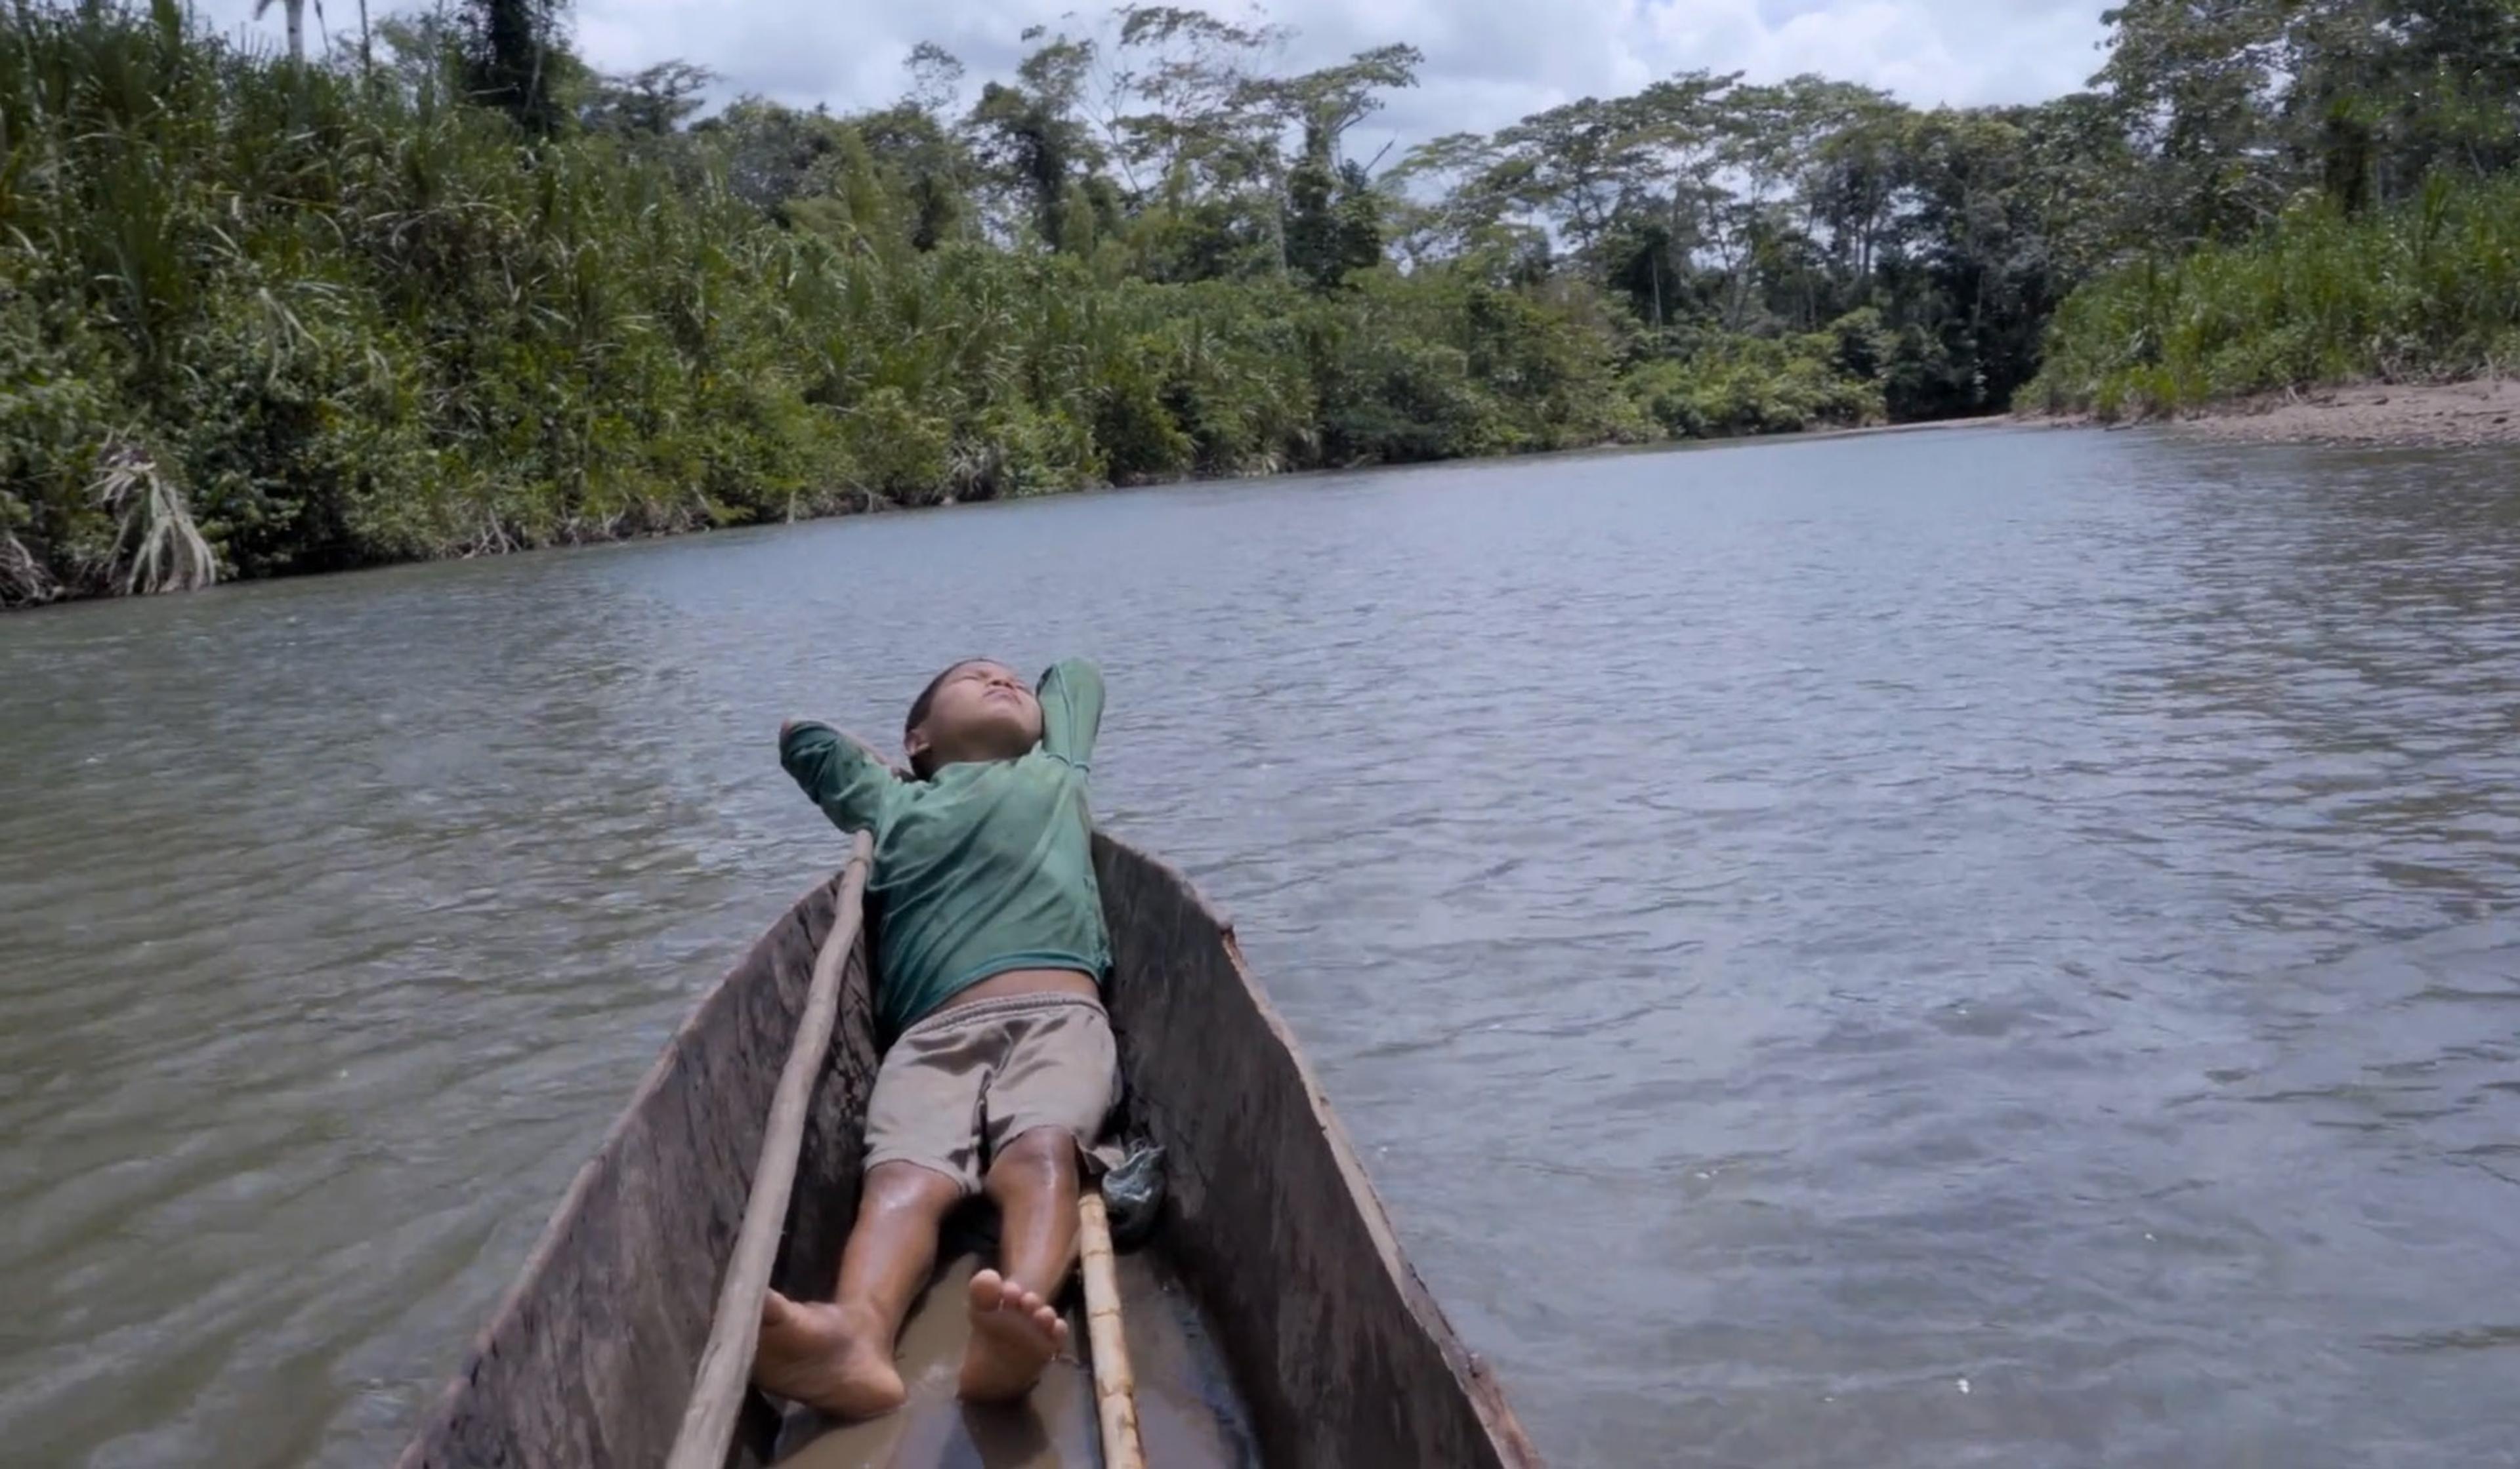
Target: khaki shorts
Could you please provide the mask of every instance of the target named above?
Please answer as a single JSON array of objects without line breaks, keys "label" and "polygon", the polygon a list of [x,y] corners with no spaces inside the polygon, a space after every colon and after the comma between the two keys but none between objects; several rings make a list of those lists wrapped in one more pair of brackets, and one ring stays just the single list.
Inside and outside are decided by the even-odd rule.
[{"label": "khaki shorts", "polygon": [[1104,1010],[1096,1001],[1079,996],[1051,994],[983,1001],[940,1010],[913,1025],[895,1043],[880,1063],[868,1108],[866,1167],[908,1161],[957,1180],[967,1194],[979,1191],[990,1160],[1023,1134],[1051,1126],[1067,1131],[1083,1150],[1095,1144],[1116,1097],[1117,1051]]}]

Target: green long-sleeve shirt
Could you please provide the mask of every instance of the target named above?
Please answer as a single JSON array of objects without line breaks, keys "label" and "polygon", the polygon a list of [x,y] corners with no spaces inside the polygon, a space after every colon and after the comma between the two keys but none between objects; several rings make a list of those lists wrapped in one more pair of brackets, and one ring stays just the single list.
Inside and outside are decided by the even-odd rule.
[{"label": "green long-sleeve shirt", "polygon": [[1108,949],[1092,859],[1088,777],[1103,701],[1102,682],[1093,663],[1067,660],[1048,671],[1037,688],[1046,731],[1040,745],[1016,760],[947,765],[926,780],[906,779],[853,740],[819,723],[793,726],[782,739],[782,763],[802,789],[843,830],[872,830],[877,849],[868,891],[879,910],[877,1018],[885,1043],[974,983],[1019,968],[1073,969],[1102,978],[1108,966]]}]

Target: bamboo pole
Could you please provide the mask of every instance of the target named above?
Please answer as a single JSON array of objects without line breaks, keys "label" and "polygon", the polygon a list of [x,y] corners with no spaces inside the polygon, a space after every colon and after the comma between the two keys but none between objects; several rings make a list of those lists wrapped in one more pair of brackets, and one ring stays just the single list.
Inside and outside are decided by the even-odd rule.
[{"label": "bamboo pole", "polygon": [[1134,1375],[1127,1353],[1106,1209],[1100,1191],[1089,1182],[1079,1200],[1080,1252],[1094,1383],[1102,1441],[1104,1469],[1145,1469],[1136,1409]]},{"label": "bamboo pole", "polygon": [[708,1341],[701,1357],[681,1427],[667,1460],[668,1469],[723,1469],[757,1348],[762,1306],[785,1224],[814,1084],[825,1060],[835,1024],[840,981],[861,927],[864,889],[872,860],[872,837],[861,831],[855,840],[829,932],[819,951],[797,1031],[776,1091],[741,1228],[726,1269]]}]

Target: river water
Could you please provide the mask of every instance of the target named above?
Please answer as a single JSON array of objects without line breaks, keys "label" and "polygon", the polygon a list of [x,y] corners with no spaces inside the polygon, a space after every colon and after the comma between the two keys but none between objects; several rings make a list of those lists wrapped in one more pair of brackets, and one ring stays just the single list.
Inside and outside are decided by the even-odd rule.
[{"label": "river water", "polygon": [[0,620],[0,1460],[30,1465],[358,1465],[389,1456],[686,1005],[842,848],[775,764],[779,719],[821,714],[881,735],[926,673],[957,655],[1099,657],[1113,692],[1097,774],[1102,820],[1184,866],[1230,912],[1379,1180],[1418,1267],[1559,1465],[2468,1465],[2520,1457],[2520,461],[2480,451],[2361,456],[2131,434],[1967,431],[1112,494],[287,583]]}]

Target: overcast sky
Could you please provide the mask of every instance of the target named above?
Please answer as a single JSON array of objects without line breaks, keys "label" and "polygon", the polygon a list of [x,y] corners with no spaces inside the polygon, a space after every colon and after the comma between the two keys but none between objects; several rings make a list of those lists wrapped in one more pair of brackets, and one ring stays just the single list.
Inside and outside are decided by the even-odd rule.
[{"label": "overcast sky", "polygon": [[[1299,32],[1285,60],[1295,69],[1386,42],[1409,41],[1426,56],[1419,86],[1349,138],[1350,153],[1458,130],[1488,131],[1566,100],[1628,93],[1658,77],[1694,67],[1742,71],[1761,81],[1808,70],[1880,86],[1919,105],[2035,101],[2080,88],[2101,63],[2099,14],[2108,0],[1276,0],[1266,16]],[[671,58],[697,62],[722,74],[721,95],[754,91],[793,105],[829,104],[836,111],[890,102],[904,91],[902,62],[913,42],[933,38],[965,59],[975,80],[1010,67],[1024,25],[1102,9],[1055,0],[580,0],[571,12],[578,48],[600,68],[624,72]],[[248,26],[278,36],[280,8],[253,23],[253,0],[196,0],[202,14],[222,30]],[[321,0],[337,45],[356,35],[356,0]],[[398,0],[369,0],[375,15],[402,7]],[[310,0],[310,48],[317,26]]]}]

